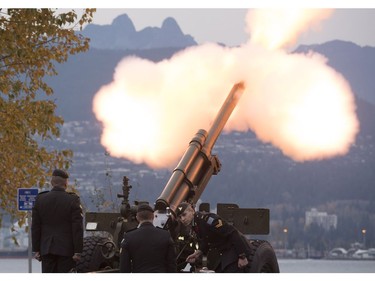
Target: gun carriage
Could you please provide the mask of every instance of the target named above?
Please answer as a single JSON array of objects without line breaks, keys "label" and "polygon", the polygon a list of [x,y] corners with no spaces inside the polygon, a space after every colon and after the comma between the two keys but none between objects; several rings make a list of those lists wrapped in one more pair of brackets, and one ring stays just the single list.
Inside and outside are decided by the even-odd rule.
[{"label": "gun carriage", "polygon": [[[185,257],[194,250],[195,244],[194,238],[184,232],[183,227],[177,224],[175,214],[176,208],[181,202],[185,201],[195,205],[204,191],[212,175],[216,175],[220,172],[221,164],[217,156],[211,154],[214,145],[242,94],[244,90],[243,82],[234,85],[217,115],[209,131],[201,129],[194,136],[181,159],[154,205],[155,213],[154,226],[169,230],[175,240],[178,252],[177,261],[178,269],[183,272],[186,267]],[[117,196],[123,199],[119,213],[107,213],[89,212],[85,213],[86,231],[97,231],[109,233],[111,237],[90,236],[84,237],[84,250],[81,261],[77,266],[77,272],[119,272],[119,249],[123,233],[136,227],[138,223],[135,218],[137,206],[140,202],[129,203],[129,193],[131,189],[128,178],[124,176],[123,181],[122,193]],[[269,234],[269,209],[253,208],[239,208],[236,204],[220,203],[217,206],[217,214],[234,226],[244,235],[264,235]],[[254,240],[246,238],[252,249],[252,254],[249,261],[250,265],[250,272],[279,272],[276,256],[271,245],[265,240]],[[218,255],[213,251],[203,258],[201,265],[209,270],[214,268],[217,263]],[[199,207],[200,211],[210,212],[209,203],[202,203]],[[195,267],[189,271],[199,271]]]}]

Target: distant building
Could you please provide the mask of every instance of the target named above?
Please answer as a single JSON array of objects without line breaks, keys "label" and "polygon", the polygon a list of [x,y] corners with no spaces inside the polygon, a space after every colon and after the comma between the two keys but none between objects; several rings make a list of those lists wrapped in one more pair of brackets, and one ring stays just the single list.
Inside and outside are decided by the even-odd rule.
[{"label": "distant building", "polygon": [[306,211],[305,214],[305,226],[310,226],[313,222],[322,227],[326,230],[330,230],[331,228],[336,229],[337,227],[337,215],[329,215],[325,212],[320,212],[316,209],[312,207],[311,211]]}]

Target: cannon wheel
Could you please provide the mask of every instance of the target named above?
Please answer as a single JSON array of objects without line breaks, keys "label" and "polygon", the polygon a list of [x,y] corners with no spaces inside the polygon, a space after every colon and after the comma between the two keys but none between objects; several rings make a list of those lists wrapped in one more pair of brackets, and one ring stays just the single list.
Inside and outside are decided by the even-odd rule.
[{"label": "cannon wheel", "polygon": [[269,242],[264,240],[250,240],[250,243],[252,250],[251,254],[249,258],[250,268],[249,273],[279,273],[280,271],[275,252]]},{"label": "cannon wheel", "polygon": [[102,251],[102,247],[107,243],[112,243],[112,241],[108,238],[94,236],[84,237],[83,246],[83,250],[82,254],[81,259],[77,264],[76,268],[78,273],[82,273],[98,271],[106,269],[111,269],[113,268],[111,264],[111,259],[107,259],[103,256]]}]

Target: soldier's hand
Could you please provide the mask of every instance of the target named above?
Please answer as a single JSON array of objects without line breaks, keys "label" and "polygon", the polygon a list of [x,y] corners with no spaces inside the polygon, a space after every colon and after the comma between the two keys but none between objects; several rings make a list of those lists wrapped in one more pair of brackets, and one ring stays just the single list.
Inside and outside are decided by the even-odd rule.
[{"label": "soldier's hand", "polygon": [[196,261],[196,259],[198,259],[202,252],[199,250],[195,251],[193,254],[189,255],[186,259],[186,262],[193,263],[197,262]]},{"label": "soldier's hand", "polygon": [[35,252],[34,258],[39,261],[43,260],[41,258],[40,252]]},{"label": "soldier's hand", "polygon": [[238,261],[238,266],[239,268],[243,268],[247,266],[248,265],[248,261],[246,257],[242,258],[239,258]]},{"label": "soldier's hand", "polygon": [[72,259],[76,262],[79,262],[81,258],[81,254],[79,253],[75,253],[72,258],[74,258]]}]

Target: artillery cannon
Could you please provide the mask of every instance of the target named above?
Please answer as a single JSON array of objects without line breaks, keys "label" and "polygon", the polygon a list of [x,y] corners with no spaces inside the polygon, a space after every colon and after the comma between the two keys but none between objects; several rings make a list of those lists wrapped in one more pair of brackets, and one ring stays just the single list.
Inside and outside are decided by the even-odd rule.
[{"label": "artillery cannon", "polygon": [[[212,175],[216,175],[220,172],[221,164],[217,156],[211,154],[214,145],[242,94],[244,87],[243,82],[234,85],[222,106],[208,132],[202,129],[196,133],[159,197],[155,202],[155,226],[169,230],[174,238],[179,251],[177,263],[181,271],[185,265],[186,252],[193,251],[194,241],[185,234],[179,233],[175,220],[175,212],[178,205],[184,201],[196,204],[208,183]],[[120,242],[124,232],[134,228],[138,225],[135,217],[137,205],[142,202],[137,202],[131,207],[128,198],[131,187],[126,177],[123,179],[123,194],[117,196],[123,198],[119,213],[97,213],[87,212],[85,218],[87,231],[103,231],[111,234],[111,238],[94,236],[84,237],[84,250],[81,261],[77,266],[77,272],[118,272],[119,264],[119,254]],[[248,209],[240,208],[235,204],[221,204],[217,204],[217,214],[235,226],[243,235],[256,234],[269,234],[269,209]],[[245,238],[250,244],[252,251],[250,272],[279,272],[276,256],[270,244],[264,240],[250,240]],[[209,269],[214,266],[218,257],[216,253],[210,252],[204,265]],[[209,203],[201,203],[199,209],[209,212],[210,208]]]}]

